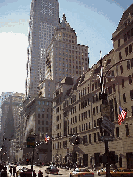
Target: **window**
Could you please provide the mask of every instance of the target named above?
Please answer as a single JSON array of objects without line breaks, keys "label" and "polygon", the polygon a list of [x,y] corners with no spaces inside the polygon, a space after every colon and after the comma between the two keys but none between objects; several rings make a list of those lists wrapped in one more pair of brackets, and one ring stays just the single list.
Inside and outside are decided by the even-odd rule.
[{"label": "window", "polygon": [[115,84],[113,84],[113,92],[116,92]]},{"label": "window", "polygon": [[119,60],[121,60],[122,59],[121,52],[119,52]]},{"label": "window", "polygon": [[88,99],[88,106],[89,104],[89,97]]},{"label": "window", "polygon": [[120,47],[120,39],[118,39],[118,47]]},{"label": "window", "polygon": [[132,45],[130,43],[129,48],[129,53],[133,52],[132,51]]},{"label": "window", "polygon": [[91,143],[91,134],[89,134],[89,143]]},{"label": "window", "polygon": [[97,119],[97,126],[99,126],[99,119]]},{"label": "window", "polygon": [[122,89],[124,86],[124,79],[122,79]]},{"label": "window", "polygon": [[90,119],[90,110],[88,110],[88,115]]},{"label": "window", "polygon": [[95,106],[93,109],[93,115],[95,115]]},{"label": "window", "polygon": [[42,121],[42,125],[44,125],[44,121]]},{"label": "window", "polygon": [[108,89],[108,93],[111,94],[112,92],[112,87],[111,85]]},{"label": "window", "polygon": [[128,41],[127,40],[127,34],[125,34],[124,37],[124,42]]},{"label": "window", "polygon": [[79,125],[79,132],[81,132],[81,125]]},{"label": "window", "polygon": [[75,116],[75,121],[77,124],[77,116]]},{"label": "window", "polygon": [[127,57],[128,53],[128,47],[126,47],[125,50],[125,54]]},{"label": "window", "polygon": [[92,92],[94,89],[94,84],[92,84]]},{"label": "window", "polygon": [[94,128],[96,128],[96,120],[94,120]]},{"label": "window", "polygon": [[89,85],[88,87],[88,94],[89,92]]},{"label": "window", "polygon": [[122,65],[120,66],[121,74],[123,73],[123,66]]},{"label": "window", "polygon": [[42,127],[42,132],[44,132],[44,127]]},{"label": "window", "polygon": [[131,36],[133,36],[133,27],[131,30]]},{"label": "window", "polygon": [[98,101],[98,95],[96,93],[96,101]]},{"label": "window", "polygon": [[42,118],[44,118],[44,114],[42,114]]},{"label": "window", "polygon": [[95,84],[95,89],[97,89],[97,81]]},{"label": "window", "polygon": [[133,90],[130,90],[130,97],[132,101],[133,99]]},{"label": "window", "polygon": [[132,79],[131,75],[128,76],[129,82],[129,84],[132,84]]},{"label": "window", "polygon": [[127,38],[130,39],[130,31],[128,31],[127,34]]},{"label": "window", "polygon": [[111,59],[108,59],[106,65],[106,66],[111,63]]},{"label": "window", "polygon": [[83,137],[83,144],[87,143],[87,135],[86,135],[84,136]]},{"label": "window", "polygon": [[96,133],[94,133],[94,142],[96,142]]},{"label": "window", "polygon": [[98,114],[98,106],[96,106],[96,111]]},{"label": "window", "polygon": [[79,105],[79,112],[80,110],[80,103]]},{"label": "window", "polygon": [[129,136],[129,129],[128,125],[125,125],[126,131],[126,136]]},{"label": "window", "polygon": [[100,135],[98,131],[97,134],[98,141],[100,141]]},{"label": "window", "polygon": [[89,121],[89,129],[91,129],[91,125]]},{"label": "window", "polygon": [[126,97],[124,92],[123,97],[123,101],[126,102]]},{"label": "window", "polygon": [[131,106],[132,112],[132,117],[133,115],[133,106]]},{"label": "window", "polygon": [[38,120],[38,124],[40,124],[40,120]]},{"label": "window", "polygon": [[116,137],[119,137],[119,127],[116,127]]},{"label": "window", "polygon": [[38,114],[38,118],[40,118],[40,114]]},{"label": "window", "polygon": [[131,60],[131,67],[133,67],[133,57]]},{"label": "window", "polygon": [[88,130],[88,123],[86,123],[86,130]]},{"label": "window", "polygon": [[67,148],[67,141],[63,141],[63,148]]},{"label": "window", "polygon": [[130,61],[127,61],[127,69],[130,69]]}]

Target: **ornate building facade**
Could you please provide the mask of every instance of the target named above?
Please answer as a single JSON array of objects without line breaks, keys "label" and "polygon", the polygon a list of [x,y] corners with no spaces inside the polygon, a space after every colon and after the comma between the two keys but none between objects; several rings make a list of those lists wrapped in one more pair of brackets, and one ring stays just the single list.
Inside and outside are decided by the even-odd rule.
[{"label": "ornate building facade", "polygon": [[[100,164],[99,156],[105,153],[105,147],[104,142],[100,140],[99,120],[102,116],[102,102],[99,98],[99,93],[101,92],[100,85],[100,80],[99,78],[101,66],[99,60],[97,63],[74,82],[70,84],[66,82],[61,81],[60,85],[53,94],[53,114],[52,129],[53,133],[52,152],[52,161],[65,163],[71,162],[90,167],[95,164],[97,167],[101,165]],[[114,151],[117,156],[118,154],[118,161],[117,166],[127,168],[133,168],[133,156],[132,152],[133,136],[133,85],[133,69],[132,71],[133,65],[133,4],[124,12],[117,29],[112,35],[113,44],[114,48],[102,59],[103,71],[105,79],[105,87],[104,89],[107,94],[108,105],[110,106],[110,121],[115,124],[114,132],[114,136],[113,141],[109,141],[109,150]],[[119,106],[121,106],[127,113],[126,117],[124,122],[120,126],[118,123]],[[77,146],[73,144],[74,135],[78,135],[80,138],[80,142]]]}]

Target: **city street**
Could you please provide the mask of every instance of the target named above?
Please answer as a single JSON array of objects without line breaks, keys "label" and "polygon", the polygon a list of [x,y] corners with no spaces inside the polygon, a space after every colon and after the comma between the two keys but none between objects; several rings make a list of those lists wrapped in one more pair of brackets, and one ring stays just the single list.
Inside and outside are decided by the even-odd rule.
[{"label": "city street", "polygon": [[[45,171],[48,166],[42,166],[44,167],[35,166],[34,164],[33,169],[34,169],[37,176],[38,178],[38,172],[40,169],[42,173],[43,171],[43,177],[70,177],[70,172],[74,171],[72,170],[74,169],[70,170],[64,169],[59,168],[59,172],[57,176],[57,174],[53,175],[55,174],[46,174]],[[18,166],[16,167],[16,171],[18,171],[18,170],[23,168],[24,167],[29,168],[27,169],[31,169],[31,165],[25,166],[27,165],[23,166]],[[7,175],[8,177],[13,177],[13,175],[11,176],[11,174],[9,172],[9,166],[7,166]],[[93,171],[94,173],[94,177],[99,177],[97,173],[97,171]],[[106,177],[104,176],[103,176],[101,177]],[[15,176],[16,178],[16,173]]]},{"label": "city street", "polygon": [[[73,169],[71,170],[63,169],[59,168],[59,174],[57,175],[50,174],[46,174],[45,171],[48,166],[39,167],[37,166],[33,166],[33,168],[35,171],[38,177],[38,172],[40,169],[43,173],[43,177],[48,177],[46,176],[51,177],[71,177],[69,176],[71,171],[73,171]],[[29,170],[31,167],[31,165],[27,165],[29,166],[17,166],[17,170],[23,167],[27,167]],[[96,171],[94,171],[94,177],[100,177],[98,176]],[[106,176],[101,176],[104,177]]]}]

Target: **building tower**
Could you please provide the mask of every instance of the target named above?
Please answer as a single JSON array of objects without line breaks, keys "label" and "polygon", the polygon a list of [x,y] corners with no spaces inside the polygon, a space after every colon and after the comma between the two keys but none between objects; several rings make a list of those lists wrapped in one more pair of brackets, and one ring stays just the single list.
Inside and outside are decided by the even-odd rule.
[{"label": "building tower", "polygon": [[58,0],[32,0],[31,5],[30,17],[29,26],[29,33],[28,37],[29,45],[27,49],[28,60],[27,63],[27,69],[26,88],[26,96],[34,97],[37,96],[38,88],[37,89],[40,80],[44,80],[45,78],[45,51],[48,46],[50,43],[54,32],[54,28],[58,25],[59,19],[59,5]]}]

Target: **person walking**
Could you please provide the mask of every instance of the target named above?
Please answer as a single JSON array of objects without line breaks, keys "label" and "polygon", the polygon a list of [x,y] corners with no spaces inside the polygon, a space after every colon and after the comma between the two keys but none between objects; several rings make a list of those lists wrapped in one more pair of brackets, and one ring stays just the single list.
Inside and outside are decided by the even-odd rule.
[{"label": "person walking", "polygon": [[13,175],[15,178],[16,170],[16,166],[14,166],[13,169]]},{"label": "person walking", "polygon": [[10,166],[9,173],[10,171],[10,176],[12,176],[12,166]]}]

